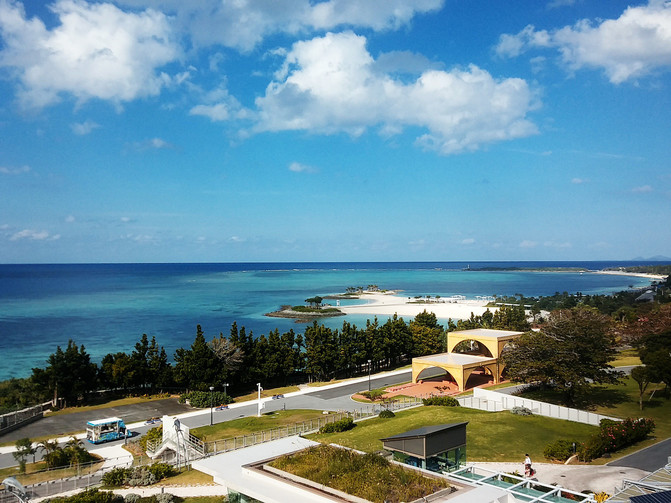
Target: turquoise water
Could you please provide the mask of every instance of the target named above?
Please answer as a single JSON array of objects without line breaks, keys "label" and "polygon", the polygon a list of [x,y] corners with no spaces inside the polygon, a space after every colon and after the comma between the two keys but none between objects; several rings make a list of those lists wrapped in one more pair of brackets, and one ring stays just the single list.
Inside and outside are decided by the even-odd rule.
[{"label": "turquoise water", "polygon": [[[480,295],[550,295],[556,292],[606,293],[649,284],[647,280],[629,277],[571,273],[461,270],[470,265],[471,269],[494,266],[547,267],[584,267],[599,269],[615,264],[605,262],[565,263],[436,263],[222,264],[0,265],[0,379],[29,376],[32,367],[45,365],[45,359],[60,345],[65,347],[69,338],[84,345],[95,362],[107,353],[121,351],[130,352],[143,333],[154,336],[171,357],[177,347],[188,347],[193,341],[199,323],[208,338],[227,332],[234,321],[258,335],[277,328],[282,332],[291,329],[301,333],[305,326],[292,320],[264,317],[265,313],[275,310],[282,304],[302,304],[307,297],[343,292],[348,287],[375,284],[381,288],[403,290],[405,295],[465,295],[468,299]],[[364,325],[368,315],[357,315],[323,320],[326,325],[337,329],[345,319],[358,325]]]}]

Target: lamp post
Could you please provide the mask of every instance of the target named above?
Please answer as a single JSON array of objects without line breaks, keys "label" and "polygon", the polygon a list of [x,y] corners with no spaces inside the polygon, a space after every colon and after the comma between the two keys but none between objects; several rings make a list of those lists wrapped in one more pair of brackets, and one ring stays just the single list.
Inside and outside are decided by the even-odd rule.
[{"label": "lamp post", "polygon": [[210,393],[210,407],[211,411],[210,416],[210,426],[214,425],[213,424],[213,393],[214,387],[212,386],[209,387]]},{"label": "lamp post", "polygon": [[370,393],[371,389],[371,359],[368,359],[368,390]]},{"label": "lamp post", "polygon": [[224,401],[225,401],[224,405],[226,405],[228,404],[227,389],[227,388],[229,385],[228,383],[224,383],[223,385],[224,389]]}]

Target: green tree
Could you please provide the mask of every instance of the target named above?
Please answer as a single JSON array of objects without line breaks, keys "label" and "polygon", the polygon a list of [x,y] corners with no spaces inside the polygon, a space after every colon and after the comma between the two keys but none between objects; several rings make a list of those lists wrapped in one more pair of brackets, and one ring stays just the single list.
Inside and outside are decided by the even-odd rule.
[{"label": "green tree", "polygon": [[32,378],[36,383],[53,394],[54,399],[63,398],[71,405],[75,404],[81,398],[85,399],[88,393],[97,388],[97,366],[90,361],[90,357],[83,346],[78,347],[74,341],[69,340],[65,352],[58,346],[56,352],[50,355],[47,360],[48,366],[44,369],[34,368]]},{"label": "green tree", "polygon": [[653,382],[664,382],[667,388],[671,387],[671,330],[662,333],[650,334],[642,339],[639,345],[639,353],[642,363],[646,365],[651,378]]},{"label": "green tree", "polygon": [[609,318],[600,314],[594,308],[575,308],[570,310],[562,310],[551,312],[546,325],[541,332],[528,333],[515,340],[514,345],[501,356],[511,380],[529,383],[541,383],[555,388],[561,392],[567,405],[574,405],[577,397],[589,390],[593,383],[616,383],[623,374],[613,370],[608,363],[615,356],[615,340],[609,330]]},{"label": "green tree", "polygon": [[413,347],[413,356],[419,356],[444,352],[446,350],[445,333],[443,327],[437,323],[437,316],[433,313],[429,313],[425,310],[418,314],[409,324],[409,330],[412,335]]},{"label": "green tree", "polygon": [[20,438],[15,443],[15,451],[13,454],[14,459],[18,462],[19,466],[19,473],[24,474],[26,470],[26,464],[28,456],[32,455],[34,464],[35,460],[36,448],[32,446],[32,441],[28,438]]},{"label": "green tree", "polygon": [[643,411],[643,397],[645,392],[647,388],[651,382],[652,375],[648,368],[644,366],[635,366],[631,371],[630,377],[637,383],[639,390],[639,409]]},{"label": "green tree", "polygon": [[174,371],[175,381],[182,386],[188,389],[203,391],[208,390],[210,386],[215,386],[221,382],[221,365],[219,360],[210,346],[206,341],[200,325],[197,325],[197,333],[190,349],[178,348],[174,356],[175,364]]}]

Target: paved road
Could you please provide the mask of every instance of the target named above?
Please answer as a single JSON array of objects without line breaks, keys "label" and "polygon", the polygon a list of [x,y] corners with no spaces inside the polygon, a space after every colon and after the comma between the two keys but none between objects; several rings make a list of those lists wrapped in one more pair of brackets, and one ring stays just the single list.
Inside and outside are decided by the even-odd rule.
[{"label": "paved road", "polygon": [[[95,418],[117,416],[123,418],[127,425],[136,422],[142,422],[148,418],[166,415],[175,415],[189,412],[193,414],[181,419],[182,423],[192,428],[210,424],[210,410],[199,410],[177,403],[177,399],[167,399],[116,407],[89,412],[84,412],[48,417],[0,437],[0,441],[7,442],[26,437],[31,438],[47,435],[64,436],[71,432],[84,429],[87,421]],[[368,378],[357,382],[323,390],[307,391],[303,394],[265,402],[265,407],[261,412],[269,412],[284,409],[344,410],[351,411],[366,407],[350,398],[353,393],[368,389]],[[252,402],[248,405],[241,404],[222,411],[212,411],[213,422],[218,423],[238,418],[256,415],[258,411],[257,404]],[[411,370],[394,375],[372,376],[370,381],[372,389],[409,381],[411,377]],[[0,454],[0,468],[15,466],[16,462],[11,453]],[[124,439],[97,446],[84,441],[84,445],[91,453],[106,446],[121,444]],[[153,425],[132,427],[133,432],[139,434],[146,433]],[[36,456],[37,460],[41,459],[42,455],[41,449]]]},{"label": "paved road", "polygon": [[614,461],[606,464],[610,466],[631,467],[651,472],[663,467],[668,463],[671,456],[671,437],[651,446]]},{"label": "paved road", "polygon": [[46,435],[51,435],[55,438],[64,436],[74,431],[85,431],[87,421],[108,417],[122,417],[126,424],[143,421],[153,417],[160,417],[165,414],[173,415],[195,410],[186,405],[178,403],[176,399],[162,399],[135,404],[112,407],[103,409],[69,414],[49,416],[11,432],[0,436],[0,443],[13,442],[21,438],[34,438]]}]

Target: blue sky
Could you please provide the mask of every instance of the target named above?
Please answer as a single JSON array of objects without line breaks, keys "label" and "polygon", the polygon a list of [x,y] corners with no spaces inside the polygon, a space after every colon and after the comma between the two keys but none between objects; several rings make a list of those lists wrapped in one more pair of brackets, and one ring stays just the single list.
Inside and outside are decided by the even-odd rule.
[{"label": "blue sky", "polygon": [[671,3],[582,0],[473,1],[439,0],[210,0],[30,1],[0,0],[0,262],[145,262],[468,260],[621,260],[671,254]]}]

